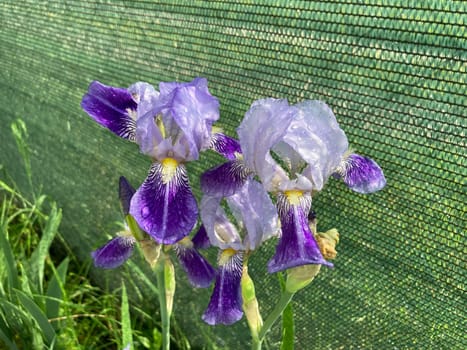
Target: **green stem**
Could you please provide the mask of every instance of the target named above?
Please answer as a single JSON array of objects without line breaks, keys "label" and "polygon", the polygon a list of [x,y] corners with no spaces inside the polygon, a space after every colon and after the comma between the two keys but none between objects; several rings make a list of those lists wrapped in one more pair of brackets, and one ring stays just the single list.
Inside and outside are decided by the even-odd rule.
[{"label": "green stem", "polygon": [[155,269],[156,275],[157,284],[160,308],[162,341],[162,350],[170,350],[170,316],[168,312],[167,305],[166,290],[166,286],[164,266],[164,258],[159,260]]},{"label": "green stem", "polygon": [[284,310],[290,302],[292,298],[295,293],[291,293],[286,290],[284,290],[279,301],[276,305],[273,311],[269,315],[266,319],[259,333],[259,339],[260,347],[256,349],[261,349],[261,344],[266,334],[279,317],[281,316]]},{"label": "green stem", "polygon": [[252,340],[252,345],[251,349],[254,350],[261,350],[262,346],[262,340],[259,339],[255,337],[253,337]]}]

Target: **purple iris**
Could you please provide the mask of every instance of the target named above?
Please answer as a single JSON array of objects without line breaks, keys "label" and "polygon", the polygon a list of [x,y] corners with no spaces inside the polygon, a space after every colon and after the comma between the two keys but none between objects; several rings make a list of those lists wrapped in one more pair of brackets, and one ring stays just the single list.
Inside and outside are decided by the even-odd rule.
[{"label": "purple iris", "polygon": [[242,151],[245,166],[257,174],[266,190],[277,195],[277,207],[281,223],[282,235],[276,248],[276,252],[268,265],[269,272],[277,272],[293,267],[308,264],[329,264],[323,258],[312,232],[308,226],[307,216],[311,206],[311,193],[322,189],[327,180],[340,164],[343,156],[348,148],[348,142],[344,133],[340,128],[334,115],[329,107],[321,101],[307,101],[291,106],[286,100],[270,99],[262,99],[254,102],[237,130]]},{"label": "purple iris", "polygon": [[214,290],[207,309],[203,316],[203,320],[209,324],[230,324],[239,320],[243,316],[240,283],[242,274],[244,254],[257,249],[262,242],[280,233],[276,209],[269,196],[260,183],[249,178],[236,193],[227,197],[204,195],[202,199],[200,213],[207,234],[212,244],[221,249],[218,259],[218,268]]},{"label": "purple iris", "polygon": [[[209,247],[209,239],[202,225],[191,241],[187,236],[173,246],[177,256],[182,267],[186,273],[191,284],[195,287],[205,288],[209,286],[215,277],[215,270],[203,256],[197,250]],[[131,257],[136,243],[140,243],[144,255],[148,254],[153,260],[155,251],[157,250],[156,257],[159,254],[157,244],[145,233],[141,232],[140,237],[136,239],[131,229],[128,226],[125,231],[120,232],[118,236],[110,240],[102,247],[91,253],[95,266],[109,269],[118,267]],[[124,216],[127,221],[132,219],[129,213],[130,202],[136,191],[122,175],[119,184],[119,196]]]},{"label": "purple iris", "polygon": [[184,162],[197,160],[201,151],[208,149],[212,146],[211,126],[219,117],[219,101],[209,93],[206,78],[197,78],[188,83],[159,83],[159,92],[147,83],[137,83],[126,89],[106,86],[98,82],[91,83],[88,93],[83,97],[82,104],[83,109],[100,124],[108,128],[117,135],[135,142],[140,146],[141,152],[151,157],[154,161],[145,180],[131,200],[129,211],[140,227],[161,244],[173,244],[186,237],[195,225],[198,213],[197,204],[190,187]]}]

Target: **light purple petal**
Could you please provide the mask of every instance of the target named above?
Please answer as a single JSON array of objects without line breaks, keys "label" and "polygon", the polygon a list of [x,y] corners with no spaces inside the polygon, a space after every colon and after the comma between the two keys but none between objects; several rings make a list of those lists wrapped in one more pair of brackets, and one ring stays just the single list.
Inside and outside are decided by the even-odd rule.
[{"label": "light purple petal", "polygon": [[[328,105],[321,101],[313,100],[308,100],[294,106],[299,110],[296,116],[291,122],[287,131],[282,139],[280,144],[288,146],[282,149],[276,145],[272,149],[281,154],[281,158],[291,165],[291,174],[299,173],[309,180],[311,185],[304,188],[299,186],[292,186],[296,189],[299,188],[306,191],[315,190],[321,190],[329,177],[339,165],[344,154],[348,148],[348,141],[345,134],[338,124],[336,118]],[[303,165],[309,165],[302,170]],[[284,185],[281,189],[285,190]]]},{"label": "light purple petal", "polygon": [[212,135],[211,142],[211,148],[218,153],[225,157],[226,159],[233,160],[237,159],[237,155],[242,153],[240,145],[238,141],[222,133],[216,133]]},{"label": "light purple petal", "polygon": [[128,215],[129,213],[130,203],[131,199],[135,192],[135,190],[124,176],[121,176],[119,180],[119,197],[123,212],[124,216]]},{"label": "light purple petal", "polygon": [[210,241],[205,228],[204,225],[201,225],[196,234],[193,236],[192,241],[193,244],[196,249],[206,249],[210,247],[211,245]]},{"label": "light purple petal", "polygon": [[[156,157],[159,161],[166,157],[173,157],[179,160],[189,161],[198,159],[200,151],[208,149],[211,142],[211,131],[213,122],[219,118],[219,101],[209,93],[207,86],[207,80],[203,78],[198,78],[189,83],[159,83],[160,95],[155,99],[149,112],[138,120],[137,131],[137,139],[143,153]],[[160,150],[160,144],[164,139],[171,142],[164,144],[165,149]],[[159,127],[155,122],[154,117],[158,118]]]},{"label": "light purple petal", "polygon": [[356,192],[366,194],[378,191],[385,187],[386,181],[382,170],[374,160],[357,154],[351,154],[345,161],[342,179],[349,188]]},{"label": "light purple petal", "polygon": [[141,228],[153,237],[155,241],[161,244],[173,244],[188,235],[196,223],[198,213],[197,204],[190,187],[184,165],[179,164],[169,181],[164,182],[164,169],[161,163],[157,162],[152,165],[147,178],[132,198],[130,206],[130,213]]},{"label": "light purple petal", "polygon": [[134,246],[136,241],[133,237],[119,236],[112,239],[106,243],[103,247],[99,248],[91,253],[91,255],[94,261],[94,265],[97,267],[109,269],[115,268],[121,265],[132,255]]},{"label": "light purple petal", "polygon": [[153,86],[147,83],[143,82],[138,82],[128,87],[128,92],[132,95],[134,100],[138,103],[137,114],[137,119],[138,119],[147,114],[151,111],[156,100],[159,96],[159,92],[155,90]]},{"label": "light purple petal", "polygon": [[240,285],[242,274],[242,257],[241,253],[237,253],[221,264],[220,265],[217,272],[215,286],[208,306],[202,318],[205,322],[211,325],[221,324],[228,325],[235,323],[243,317],[242,304],[241,287]]},{"label": "light purple petal", "polygon": [[90,85],[88,91],[84,96],[81,103],[81,107],[97,122],[119,136],[126,139],[133,141],[135,140],[135,131],[136,127],[135,123],[137,104],[127,89],[107,86],[97,81],[93,81]]},{"label": "light purple petal", "polygon": [[305,101],[291,107],[286,100],[263,99],[254,102],[237,130],[246,166],[257,174],[268,191],[284,191],[294,189],[300,189],[306,191],[321,190],[326,181],[339,165],[342,157],[348,146],[347,138],[340,128],[332,111],[323,101]]},{"label": "light purple petal", "polygon": [[307,217],[304,208],[300,205],[285,204],[286,198],[281,198],[278,202],[278,207],[282,230],[282,235],[276,248],[276,252],[273,258],[268,262],[268,269],[269,273],[273,273],[286,270],[293,267],[309,264],[320,264],[333,266],[323,258],[317,243],[308,225]]},{"label": "light purple petal", "polygon": [[215,276],[215,270],[203,256],[194,248],[185,246],[184,244],[175,244],[175,250],[182,267],[186,273],[189,280],[192,286],[199,288],[205,288],[209,287]]},{"label": "light purple petal", "polygon": [[248,180],[242,188],[238,192],[231,196],[226,198],[227,203],[233,215],[239,223],[243,223],[243,227],[247,234],[243,241],[247,250],[255,250],[261,243],[270,238],[277,235],[280,231],[277,212],[276,208],[272,202],[270,197],[261,184],[254,180]]},{"label": "light purple petal", "polygon": [[203,193],[214,196],[229,196],[238,191],[243,186],[249,175],[251,175],[251,171],[247,169],[242,161],[232,160],[208,170],[201,175],[200,183]]},{"label": "light purple petal", "polygon": [[207,195],[203,195],[200,206],[200,215],[210,241],[212,245],[225,249],[231,248],[235,250],[241,250],[245,249],[239,233],[237,229],[229,220],[221,204],[222,197],[215,197]]},{"label": "light purple petal", "polygon": [[289,180],[287,174],[272,157],[270,153],[272,147],[279,142],[284,135],[290,123],[298,112],[296,108],[289,106],[287,100],[269,99],[262,99],[254,102],[246,114],[240,125],[237,129],[245,163],[246,166],[257,174],[268,191],[276,190],[279,183]]}]

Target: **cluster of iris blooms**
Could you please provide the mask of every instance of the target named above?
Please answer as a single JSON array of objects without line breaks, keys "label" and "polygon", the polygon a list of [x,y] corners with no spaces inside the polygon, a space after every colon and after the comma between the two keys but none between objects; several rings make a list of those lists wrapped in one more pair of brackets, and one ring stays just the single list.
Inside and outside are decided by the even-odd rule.
[{"label": "cluster of iris blooms", "polygon": [[[373,159],[353,153],[349,148],[347,137],[339,126],[331,109],[323,101],[309,100],[290,106],[286,99],[267,98],[254,101],[237,130],[237,138],[229,137],[213,124],[219,119],[219,100],[209,92],[206,78],[197,78],[187,83],[161,82],[157,91],[151,84],[139,82],[127,88],[106,86],[96,81],[92,82],[82,101],[82,108],[97,122],[119,136],[138,145],[142,153],[154,160],[147,177],[136,191],[124,177],[120,178],[120,197],[129,228],[92,253],[95,265],[104,268],[117,268],[130,257],[137,242],[151,265],[157,262],[162,246],[164,251],[173,248],[192,285],[196,287],[208,287],[215,281],[213,292],[208,306],[202,317],[208,324],[232,324],[243,317],[241,286],[248,257],[267,239],[274,238],[278,240],[275,253],[268,263],[268,272],[274,273],[308,265],[333,265],[324,258],[309,219],[313,195],[322,189],[329,178],[341,179],[351,190],[361,193],[370,193],[382,189],[386,182],[382,170]],[[192,192],[184,163],[198,160],[200,152],[214,150],[225,158],[225,163],[208,170],[201,175],[200,181],[203,194],[199,206]],[[219,247],[216,269],[198,251],[211,246]],[[200,217],[201,223],[196,233],[189,238]]]}]

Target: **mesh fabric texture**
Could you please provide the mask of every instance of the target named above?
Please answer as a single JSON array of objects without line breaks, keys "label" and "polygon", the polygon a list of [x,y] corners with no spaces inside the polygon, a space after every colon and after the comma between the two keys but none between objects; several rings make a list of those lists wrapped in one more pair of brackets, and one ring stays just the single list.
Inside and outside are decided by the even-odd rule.
[{"label": "mesh fabric texture", "polygon": [[[208,77],[210,90],[221,103],[221,124],[231,137],[252,100],[265,97],[287,98],[292,103],[311,98],[325,100],[332,108],[355,150],[376,160],[384,170],[389,185],[382,192],[369,196],[355,194],[334,180],[313,200],[322,232],[336,226],[342,234],[334,269],[324,269],[313,284],[299,293],[293,304],[296,315],[296,349],[466,349],[466,326],[466,155],[467,3],[463,1],[433,0],[418,1],[362,0],[322,1],[54,1],[2,1],[0,5],[0,97],[1,163],[19,184],[27,184],[9,125],[18,117],[27,123],[35,181],[65,209],[61,232],[82,259],[89,261],[89,252],[106,241],[105,233],[115,232],[114,221],[120,219],[116,194],[119,175],[125,175],[136,186],[143,181],[150,163],[133,145],[119,139],[94,123],[80,108],[80,100],[91,80],[125,87],[136,81],[188,81],[197,76]],[[187,283],[180,274],[175,306],[177,321],[195,348],[214,344],[223,349],[241,349],[250,341],[244,321],[232,327],[207,327],[199,318],[207,304],[209,292],[183,288]],[[274,249],[272,242],[251,259],[250,273],[255,280],[261,309],[267,315],[278,296],[278,282],[264,268]],[[189,165],[191,181],[199,198],[199,173],[220,160],[214,154],[204,154],[200,162]],[[269,342],[271,349],[277,348],[280,328],[275,326]],[[134,299],[152,297],[144,287],[141,295],[135,292]],[[118,270],[123,275],[133,275],[129,266]]]}]

